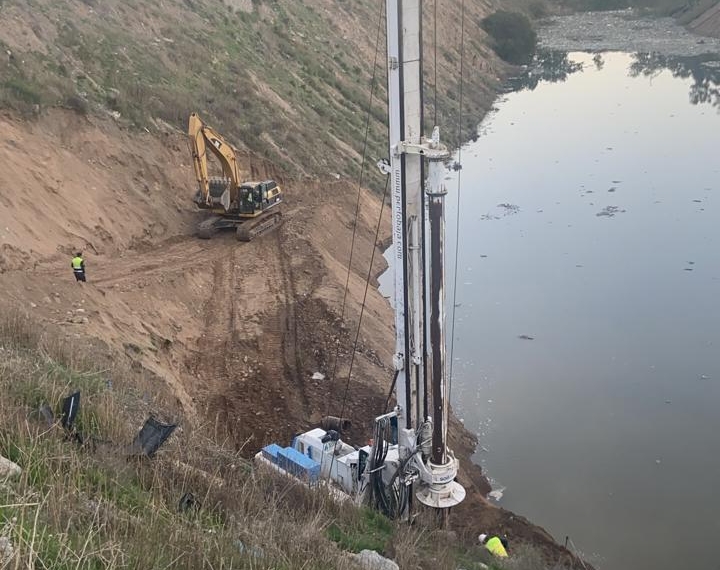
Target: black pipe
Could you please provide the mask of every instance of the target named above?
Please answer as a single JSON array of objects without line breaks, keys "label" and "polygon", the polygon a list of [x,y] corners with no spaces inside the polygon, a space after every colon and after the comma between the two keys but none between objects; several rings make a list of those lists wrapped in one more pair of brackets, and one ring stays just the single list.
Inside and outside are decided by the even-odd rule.
[{"label": "black pipe", "polygon": [[444,465],[447,461],[445,440],[447,416],[446,411],[446,396],[444,372],[445,362],[445,343],[443,326],[444,316],[443,312],[444,282],[444,192],[436,194],[429,194],[430,254],[430,334],[432,358],[432,373],[431,377],[432,389],[433,430],[432,439],[432,462],[437,465]]}]

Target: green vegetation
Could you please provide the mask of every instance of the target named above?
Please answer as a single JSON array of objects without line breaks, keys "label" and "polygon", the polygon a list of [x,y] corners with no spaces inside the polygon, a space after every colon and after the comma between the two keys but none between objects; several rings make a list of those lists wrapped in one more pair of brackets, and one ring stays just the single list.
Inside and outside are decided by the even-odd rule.
[{"label": "green vegetation", "polygon": [[11,77],[2,82],[2,87],[23,103],[32,104],[39,104],[41,101],[41,96],[38,87],[31,82],[19,77]]},{"label": "green vegetation", "polygon": [[[190,112],[196,111],[240,148],[270,160],[290,177],[323,176],[336,173],[355,178],[360,173],[363,152],[370,163],[387,154],[384,16],[382,5],[365,0],[338,5],[349,25],[371,31],[355,36],[337,28],[337,14],[295,0],[255,1],[247,12],[204,0],[169,0],[160,7],[146,2],[86,2],[94,11],[81,10],[81,4],[36,0],[29,3],[7,0],[32,25],[23,31],[33,47],[12,50],[12,57],[0,58],[0,106],[31,114],[50,106],[62,106],[84,114],[110,116],[129,127],[155,129],[160,120],[183,132]],[[427,100],[426,118],[439,116],[446,142],[458,144],[460,134],[457,126],[459,106],[459,45],[447,41],[442,65],[438,65],[439,91]],[[471,138],[484,110],[491,103],[493,90],[479,74],[467,74],[463,102],[463,139]],[[470,41],[476,30],[467,29],[466,63],[488,53],[484,45]],[[365,168],[365,183],[380,188],[385,181],[375,168]]]},{"label": "green vegetation", "polygon": [[537,41],[537,36],[530,21],[525,15],[515,12],[500,10],[483,19],[482,27],[491,37],[493,41],[493,50],[504,60],[514,64],[528,63],[532,58],[535,52]]},{"label": "green vegetation", "polygon": [[381,552],[385,551],[392,537],[393,529],[391,522],[378,512],[364,507],[360,512],[360,516],[351,527],[344,527],[339,523],[335,522],[330,525],[327,532],[329,538],[336,543],[344,550],[355,552],[359,552],[366,549]]},{"label": "green vegetation", "polygon": [[[388,520],[375,511],[333,501],[325,491],[315,490],[269,473],[255,471],[240,453],[202,435],[187,425],[181,425],[153,459],[127,458],[125,450],[150,412],[173,419],[177,413],[162,402],[171,400],[158,383],[149,383],[144,374],[123,365],[101,347],[71,346],[29,322],[25,314],[0,315],[0,454],[21,466],[21,475],[0,483],[0,536],[6,539],[0,552],[0,565],[64,570],[163,569],[354,569],[347,554],[369,548],[396,560],[401,568],[456,570],[459,564],[470,570],[489,557],[481,547],[467,549],[433,531],[434,521],[421,516],[412,527]],[[82,406],[75,424],[84,437],[84,445],[68,437],[58,424],[49,425],[37,408],[47,403],[58,414],[63,397],[80,389]],[[188,509],[179,509],[179,500],[188,492],[197,499]]]}]

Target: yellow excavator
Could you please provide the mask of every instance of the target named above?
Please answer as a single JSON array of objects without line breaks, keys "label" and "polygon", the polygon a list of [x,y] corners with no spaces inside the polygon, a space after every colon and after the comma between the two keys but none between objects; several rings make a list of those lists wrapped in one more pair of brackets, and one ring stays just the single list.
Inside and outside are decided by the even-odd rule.
[{"label": "yellow excavator", "polygon": [[[194,168],[198,186],[194,201],[200,209],[211,211],[215,215],[203,221],[198,225],[197,232],[198,237],[208,239],[222,229],[235,228],[237,239],[241,241],[248,241],[277,227],[282,222],[282,213],[279,206],[284,198],[280,187],[274,180],[256,181],[243,181],[238,164],[236,149],[217,132],[202,121],[197,113],[191,113],[189,120],[188,132]],[[210,177],[208,173],[207,150],[213,153],[222,166],[222,177]]]}]

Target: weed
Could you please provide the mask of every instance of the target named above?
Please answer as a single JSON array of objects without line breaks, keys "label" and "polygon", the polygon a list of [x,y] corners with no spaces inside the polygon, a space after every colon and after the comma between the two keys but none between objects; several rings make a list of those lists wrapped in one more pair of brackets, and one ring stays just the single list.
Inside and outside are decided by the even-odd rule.
[{"label": "weed", "polygon": [[380,553],[384,552],[393,536],[393,528],[391,522],[378,512],[370,509],[366,508],[360,510],[357,517],[348,521],[332,523],[327,530],[328,537],[343,549],[353,552],[359,552],[363,550],[374,550]]}]

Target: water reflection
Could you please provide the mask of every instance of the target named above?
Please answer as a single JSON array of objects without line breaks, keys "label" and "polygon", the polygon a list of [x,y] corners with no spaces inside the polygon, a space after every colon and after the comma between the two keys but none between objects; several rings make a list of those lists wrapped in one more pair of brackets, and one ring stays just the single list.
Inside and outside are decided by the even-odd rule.
[{"label": "water reflection", "polygon": [[[628,72],[630,77],[654,77],[666,70],[670,71],[674,77],[693,80],[689,93],[689,100],[693,105],[708,104],[720,110],[720,63],[715,54],[707,54],[696,56],[667,56],[656,53],[634,53]],[[526,73],[519,77],[514,78],[509,82],[508,91],[535,90],[541,82],[557,83],[566,81],[570,75],[583,71],[586,63],[571,59],[568,52],[540,49]],[[604,53],[596,53],[592,59],[593,66],[599,71],[603,69],[605,62]]]},{"label": "water reflection", "polygon": [[519,77],[512,79],[509,83],[510,91],[534,90],[541,82],[548,82],[552,83],[563,82],[572,74],[583,70],[583,63],[579,61],[574,61],[570,59],[568,52],[563,52],[552,50],[540,50],[533,60],[527,73]]},{"label": "water reflection", "polygon": [[692,104],[709,104],[720,109],[720,65],[718,65],[717,56],[712,54],[690,57],[666,56],[654,53],[642,53],[633,55],[634,61],[630,66],[630,76],[634,77],[641,76],[652,77],[658,75],[665,70],[670,70],[673,76],[686,79],[692,77],[693,83],[690,88],[689,99]]},{"label": "water reflection", "polygon": [[[456,296],[448,282],[448,299],[455,298],[456,324],[454,336],[452,407],[481,442],[475,458],[505,491],[500,504],[544,526],[560,540],[568,534],[600,570],[674,570],[680,566],[675,545],[684,544],[696,568],[719,568],[712,537],[720,535],[720,495],[716,491],[720,475],[717,435],[720,431],[720,385],[718,284],[720,280],[720,166],[717,155],[720,114],[688,101],[688,90],[693,83],[717,89],[716,72],[705,64],[693,72],[688,58],[655,58],[615,52],[560,52],[538,59],[518,92],[503,96],[481,126],[481,138],[463,148],[462,192]],[[448,251],[454,251],[457,201],[448,199]]]}]

